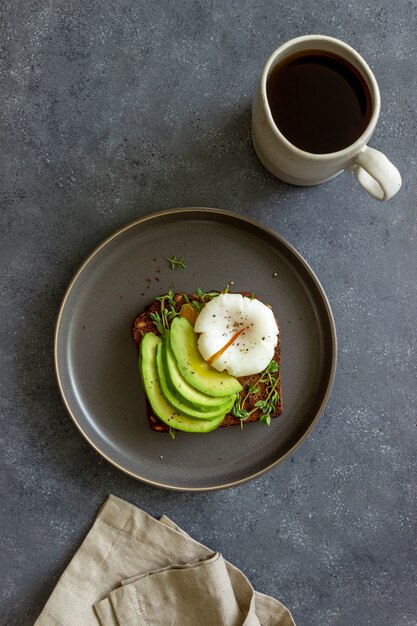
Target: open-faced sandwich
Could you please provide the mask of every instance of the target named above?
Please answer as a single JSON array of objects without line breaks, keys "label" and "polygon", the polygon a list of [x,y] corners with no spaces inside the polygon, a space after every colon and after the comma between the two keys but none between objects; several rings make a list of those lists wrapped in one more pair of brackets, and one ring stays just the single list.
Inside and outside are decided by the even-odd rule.
[{"label": "open-faced sandwich", "polygon": [[139,368],[147,400],[147,418],[152,429],[161,432],[179,431],[205,433],[218,428],[258,421],[267,425],[282,412],[282,402],[280,368],[280,330],[271,308],[249,293],[202,292],[199,288],[196,294],[168,293],[157,298],[134,319],[132,326],[132,335],[139,354]]}]

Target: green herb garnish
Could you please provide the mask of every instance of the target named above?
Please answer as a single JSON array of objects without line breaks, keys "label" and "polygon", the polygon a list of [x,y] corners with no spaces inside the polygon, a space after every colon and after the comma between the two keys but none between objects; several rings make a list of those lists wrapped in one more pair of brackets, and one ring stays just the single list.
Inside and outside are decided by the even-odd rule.
[{"label": "green herb garnish", "polygon": [[198,311],[202,311],[201,310],[206,302],[220,295],[220,293],[216,291],[204,292],[201,288],[197,288],[196,294],[199,300],[195,300],[190,301],[186,294],[183,294],[184,299],[193,307]]},{"label": "green herb garnish", "polygon": [[[237,397],[233,408],[231,412],[236,417],[240,419],[241,423],[241,427],[243,427],[243,422],[247,420],[254,411],[261,409],[262,414],[260,418],[261,423],[269,426],[271,423],[271,416],[276,410],[276,406],[280,396],[276,390],[278,380],[271,375],[278,372],[279,366],[275,360],[271,360],[267,367],[263,371],[260,375],[256,383],[249,386],[246,391],[246,395],[242,398],[240,394]],[[244,407],[249,396],[258,393],[260,384],[266,384],[265,390],[267,394],[265,400],[258,400],[251,411],[247,411]]]},{"label": "green herb garnish", "polygon": [[158,331],[162,336],[165,332],[165,328],[164,323],[162,317],[159,313],[153,312],[149,313],[150,318],[156,327]]},{"label": "green herb garnish", "polygon": [[171,258],[166,258],[166,259],[170,264],[171,265],[171,269],[185,269],[184,258],[183,256],[177,259],[176,255]]},{"label": "green herb garnish", "polygon": [[153,312],[148,315],[156,327],[161,336],[168,330],[172,321],[179,313],[176,309],[177,304],[174,298],[174,294],[170,289],[167,294],[158,297],[155,299],[161,303],[161,308],[159,312]]}]

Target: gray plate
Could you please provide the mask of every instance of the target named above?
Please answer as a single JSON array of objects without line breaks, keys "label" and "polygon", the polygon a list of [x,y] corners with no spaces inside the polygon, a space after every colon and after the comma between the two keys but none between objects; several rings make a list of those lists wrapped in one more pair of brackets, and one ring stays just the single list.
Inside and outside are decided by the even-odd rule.
[{"label": "gray plate", "polygon": [[[156,213],[134,222],[107,239],[86,259],[69,286],[63,301],[57,322],[55,341],[55,363],[59,386],[66,406],[76,425],[87,440],[103,457],[128,474],[147,483],[176,490],[212,490],[236,485],[260,475],[284,459],[307,434],[323,409],[330,393],[336,366],[336,333],[330,306],[319,282],[305,261],[287,242],[270,230],[235,214],[202,208],[188,208]],[[261,300],[271,304],[280,324],[282,336],[282,376],[284,412],[269,428],[258,423],[218,430],[205,435],[178,433],[175,439],[150,431],[145,415],[145,401],[138,373],[136,351],[130,335],[131,321],[156,296],[171,290],[191,293],[198,287],[204,290],[222,289],[233,280],[233,291],[254,291]],[[185,257],[186,270],[171,270],[165,257]]]}]

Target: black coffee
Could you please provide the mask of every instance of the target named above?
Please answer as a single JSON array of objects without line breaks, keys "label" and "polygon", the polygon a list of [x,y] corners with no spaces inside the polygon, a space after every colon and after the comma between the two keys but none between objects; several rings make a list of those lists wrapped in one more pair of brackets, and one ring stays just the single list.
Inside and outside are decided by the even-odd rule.
[{"label": "black coffee", "polygon": [[369,124],[372,111],[372,100],[370,90],[359,72],[348,62],[336,55],[322,51],[304,51],[286,58],[273,69],[267,80],[267,98],[274,122],[281,132],[292,144],[305,151],[318,154],[331,153],[346,148],[359,138]]}]

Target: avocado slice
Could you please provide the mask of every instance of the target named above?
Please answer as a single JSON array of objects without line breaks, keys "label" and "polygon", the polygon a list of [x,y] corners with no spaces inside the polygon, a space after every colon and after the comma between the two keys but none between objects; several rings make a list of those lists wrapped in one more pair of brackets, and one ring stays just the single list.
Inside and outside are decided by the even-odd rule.
[{"label": "avocado slice", "polygon": [[235,397],[231,400],[203,413],[184,402],[176,398],[174,394],[170,390],[167,381],[164,366],[162,350],[163,350],[163,346],[160,342],[157,346],[156,355],[156,368],[158,377],[158,381],[163,395],[168,403],[176,410],[188,417],[196,419],[205,419],[209,420],[218,418],[220,415],[224,416],[230,411],[233,406]]},{"label": "avocado slice", "polygon": [[142,340],[140,345],[139,360],[139,369],[146,395],[155,414],[159,419],[167,425],[177,430],[193,433],[204,433],[209,432],[217,428],[224,419],[224,415],[209,420],[199,419],[194,419],[181,414],[172,407],[166,400],[163,395],[159,384],[156,366],[156,354],[157,346],[161,343],[161,339],[151,332],[145,335]]},{"label": "avocado slice", "polygon": [[209,396],[196,389],[185,380],[179,369],[170,344],[170,331],[167,331],[163,338],[162,352],[163,366],[168,387],[171,392],[181,401],[201,412],[209,412],[215,410],[219,413],[219,407],[230,401],[233,406],[236,397],[236,393],[229,396],[217,397]]},{"label": "avocado slice", "polygon": [[177,317],[172,320],[170,337],[172,350],[178,365],[179,370],[188,383],[197,389],[208,395],[216,397],[221,397],[240,392],[242,387],[237,379],[226,372],[220,372],[215,369],[206,361],[202,357],[198,349],[197,342],[197,336],[191,324],[184,317]]}]

